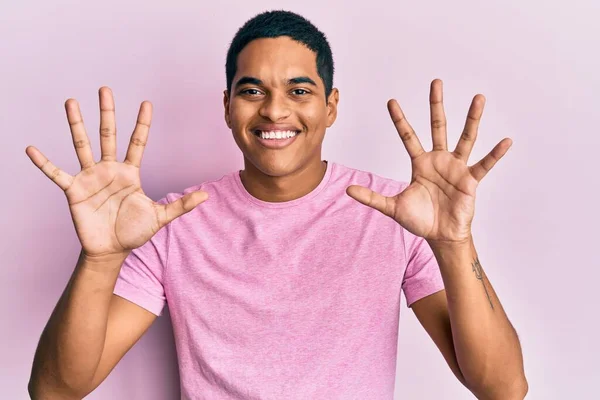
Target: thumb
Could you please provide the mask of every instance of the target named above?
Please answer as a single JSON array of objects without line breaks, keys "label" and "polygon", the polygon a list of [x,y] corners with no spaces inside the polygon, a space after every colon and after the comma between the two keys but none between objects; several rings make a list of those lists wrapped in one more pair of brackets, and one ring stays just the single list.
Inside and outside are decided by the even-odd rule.
[{"label": "thumb", "polygon": [[184,214],[192,210],[197,206],[207,200],[209,196],[207,192],[198,190],[198,191],[190,192],[173,202],[165,205],[160,205],[163,211],[158,214],[163,217],[159,222],[161,227],[169,223]]},{"label": "thumb", "polygon": [[368,188],[356,185],[352,185],[346,189],[346,193],[351,197],[361,203],[377,210],[388,216],[393,217],[395,203],[394,198],[384,196],[369,189]]}]

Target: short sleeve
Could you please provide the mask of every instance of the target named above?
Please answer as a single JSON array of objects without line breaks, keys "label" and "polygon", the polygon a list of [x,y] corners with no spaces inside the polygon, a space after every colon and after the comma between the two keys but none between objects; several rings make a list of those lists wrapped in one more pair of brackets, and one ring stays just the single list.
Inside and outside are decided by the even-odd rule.
[{"label": "short sleeve", "polygon": [[411,307],[413,302],[444,289],[444,286],[439,266],[431,248],[426,240],[411,233],[402,228],[406,253],[406,257],[407,263],[402,284],[402,288],[406,298],[407,306]]},{"label": "short sleeve", "polygon": [[[130,301],[159,316],[166,302],[163,280],[164,273],[167,262],[169,238],[169,223],[162,228],[148,241],[142,246],[131,251],[121,268],[113,293]],[[167,199],[162,199],[157,203],[167,204]]]}]

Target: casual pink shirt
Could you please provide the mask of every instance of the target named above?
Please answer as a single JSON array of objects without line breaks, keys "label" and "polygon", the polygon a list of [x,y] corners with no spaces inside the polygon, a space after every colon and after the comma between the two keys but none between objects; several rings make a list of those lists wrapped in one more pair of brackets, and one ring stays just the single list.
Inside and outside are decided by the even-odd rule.
[{"label": "casual pink shirt", "polygon": [[350,198],[344,191],[351,184],[363,185],[385,195],[396,195],[408,185],[329,161],[324,178],[313,191],[299,199],[277,203],[261,201],[246,192],[237,170],[217,180],[186,188],[183,193],[169,193],[161,202],[171,202],[191,191],[202,189],[211,195],[207,201],[163,228],[146,244],[132,252],[123,265],[114,292],[157,315],[168,305],[177,348],[182,399],[392,399],[394,391],[401,290],[408,305],[444,288],[439,268],[428,243],[404,229],[394,220]]}]

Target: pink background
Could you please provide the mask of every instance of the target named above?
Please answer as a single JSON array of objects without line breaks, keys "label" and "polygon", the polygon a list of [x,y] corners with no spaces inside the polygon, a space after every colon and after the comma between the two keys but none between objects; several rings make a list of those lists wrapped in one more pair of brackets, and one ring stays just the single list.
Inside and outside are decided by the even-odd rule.
[{"label": "pink background", "polygon": [[[324,158],[400,180],[410,179],[410,162],[386,111],[386,100],[396,96],[426,148],[430,146],[428,95],[431,79],[442,78],[452,149],[460,134],[471,98],[480,92],[488,99],[471,163],[476,162],[506,135],[514,139],[513,148],[479,186],[474,235],[480,258],[522,340],[531,399],[587,399],[595,396],[600,371],[596,363],[600,353],[597,291],[600,263],[594,252],[598,245],[599,205],[598,153],[600,140],[597,108],[600,88],[598,48],[600,5],[596,0],[561,2],[507,0],[497,4],[479,1],[428,2],[374,1],[356,3],[313,1],[206,2],[178,1],[81,2],[56,0],[4,2],[0,6],[0,124],[2,169],[0,301],[1,327],[0,398],[25,399],[31,363],[38,338],[75,265],[79,248],[63,193],[33,166],[23,150],[33,143],[57,165],[75,175],[78,167],[64,111],[64,101],[71,96],[79,100],[96,158],[99,154],[97,89],[106,84],[114,90],[117,109],[118,151],[122,160],[141,101],[150,100],[154,106],[154,119],[142,168],[142,180],[147,194],[156,200],[166,194],[242,167],[242,157],[222,119],[222,91],[225,86],[224,62],[227,46],[240,25],[261,10],[285,8],[301,13],[323,30],[330,40],[336,64],[335,84],[341,92],[338,120],[325,136]],[[168,318],[160,318],[90,399],[165,399],[178,397],[176,358]],[[399,346],[396,399],[472,399],[451,373],[440,353],[403,302]]]}]

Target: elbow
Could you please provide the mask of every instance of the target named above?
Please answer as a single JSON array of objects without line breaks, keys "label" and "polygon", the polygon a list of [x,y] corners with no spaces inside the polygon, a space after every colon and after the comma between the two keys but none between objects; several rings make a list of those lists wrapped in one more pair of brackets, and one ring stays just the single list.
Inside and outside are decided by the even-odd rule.
[{"label": "elbow", "polygon": [[89,393],[75,390],[65,385],[55,385],[47,383],[44,383],[43,379],[35,378],[33,377],[29,380],[27,388],[29,396],[32,400],[81,400]]},{"label": "elbow", "polygon": [[523,400],[529,391],[529,387],[526,376],[522,375],[510,382],[499,382],[492,384],[479,385],[475,384],[468,385],[468,387],[477,398],[481,400]]},{"label": "elbow", "polygon": [[27,389],[29,397],[33,400],[37,400],[38,396],[36,396],[32,380],[31,379],[28,383]]},{"label": "elbow", "polygon": [[512,385],[508,387],[504,393],[502,393],[502,397],[495,397],[501,399],[499,398],[510,400],[523,400],[527,394],[529,388],[528,383],[525,377],[526,376],[522,376]]},{"label": "elbow", "polygon": [[510,364],[501,362],[487,363],[480,363],[478,367],[462,371],[465,379],[466,386],[479,400],[523,400],[528,392],[529,386],[522,363],[514,363]]},{"label": "elbow", "polygon": [[518,382],[509,387],[505,394],[502,395],[502,397],[496,397],[499,398],[510,400],[523,400],[527,394],[529,389],[527,379],[523,376]]},{"label": "elbow", "polygon": [[524,375],[523,375],[521,380],[516,385],[514,389],[514,398],[520,400],[524,399],[528,392],[529,388],[527,380]]}]

